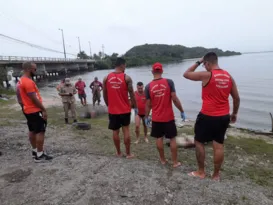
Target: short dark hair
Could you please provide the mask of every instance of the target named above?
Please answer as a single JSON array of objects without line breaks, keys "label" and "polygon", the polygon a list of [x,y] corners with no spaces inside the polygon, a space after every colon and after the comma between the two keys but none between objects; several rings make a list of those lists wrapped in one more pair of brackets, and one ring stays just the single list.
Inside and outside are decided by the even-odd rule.
[{"label": "short dark hair", "polygon": [[143,82],[139,82],[138,81],[137,86],[143,86]]},{"label": "short dark hair", "polygon": [[31,68],[34,63],[27,61],[28,62],[24,62],[22,65],[23,70],[27,70]]},{"label": "short dark hair", "polygon": [[118,57],[116,60],[115,65],[116,67],[126,64],[126,60],[124,58]]},{"label": "short dark hair", "polygon": [[213,64],[218,62],[218,58],[216,53],[214,52],[210,52],[208,53],[204,56],[203,60],[208,62],[213,63]]}]

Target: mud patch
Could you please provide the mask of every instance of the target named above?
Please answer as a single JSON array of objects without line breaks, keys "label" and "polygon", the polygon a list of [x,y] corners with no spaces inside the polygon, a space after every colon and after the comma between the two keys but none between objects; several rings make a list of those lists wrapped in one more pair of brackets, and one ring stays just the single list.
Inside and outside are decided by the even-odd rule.
[{"label": "mud patch", "polygon": [[1,176],[0,177],[1,178],[2,178],[10,183],[19,183],[23,181],[29,177],[31,175],[32,171],[31,169],[23,170],[24,169],[19,169],[17,170],[16,170],[10,173],[5,174]]}]

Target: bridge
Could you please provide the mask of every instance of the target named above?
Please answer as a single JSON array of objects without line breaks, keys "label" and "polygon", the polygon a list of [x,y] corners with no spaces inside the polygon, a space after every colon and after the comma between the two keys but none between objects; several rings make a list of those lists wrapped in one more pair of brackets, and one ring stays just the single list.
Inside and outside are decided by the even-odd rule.
[{"label": "bridge", "polygon": [[57,58],[39,57],[32,57],[12,56],[0,56],[0,83],[5,80],[8,85],[8,71],[12,70],[12,76],[16,78],[20,77],[22,73],[22,63],[29,61],[34,63],[37,65],[37,69],[36,74],[38,78],[43,78],[47,76],[56,75],[61,75],[65,74],[69,72],[86,71],[91,70],[95,70],[95,65],[96,60],[90,59]]}]

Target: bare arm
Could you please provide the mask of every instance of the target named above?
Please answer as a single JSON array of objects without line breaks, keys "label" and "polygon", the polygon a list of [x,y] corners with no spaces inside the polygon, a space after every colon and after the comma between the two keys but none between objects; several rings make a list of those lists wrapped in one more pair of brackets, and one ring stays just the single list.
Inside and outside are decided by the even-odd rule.
[{"label": "bare arm", "polygon": [[[185,71],[183,76],[187,79],[194,81],[203,81],[201,82],[205,83],[210,79],[211,73],[207,71],[203,71],[195,72],[195,71],[199,65],[196,63],[194,64],[189,68]],[[203,62],[203,60],[200,60],[200,62]]]},{"label": "bare arm", "polygon": [[235,82],[233,78],[231,78],[232,80],[232,86],[231,93],[230,93],[233,99],[233,111],[232,115],[233,114],[237,115],[239,109],[240,103],[240,99],[239,94],[236,83]]},{"label": "bare arm", "polygon": [[[106,76],[103,81],[103,88],[102,86],[103,90],[103,97],[106,105],[108,106],[108,99],[107,88],[106,84],[107,78],[107,76]],[[91,86],[90,84],[90,87],[92,90]]]},{"label": "bare arm", "polygon": [[128,88],[128,90],[132,105],[133,108],[137,108],[137,105],[134,92],[132,79],[127,75],[126,76],[126,80],[125,78]]},{"label": "bare arm", "polygon": [[182,113],[183,112],[184,112],[182,105],[180,101],[175,92],[172,92],[171,95],[172,100],[177,109]]},{"label": "bare arm", "polygon": [[146,100],[145,113],[145,117],[146,119],[149,115],[152,107],[151,104],[151,100],[149,99]]},{"label": "bare arm", "polygon": [[39,108],[44,112],[46,111],[46,110],[43,105],[36,96],[36,93],[29,93],[28,95],[29,97],[35,105]]}]

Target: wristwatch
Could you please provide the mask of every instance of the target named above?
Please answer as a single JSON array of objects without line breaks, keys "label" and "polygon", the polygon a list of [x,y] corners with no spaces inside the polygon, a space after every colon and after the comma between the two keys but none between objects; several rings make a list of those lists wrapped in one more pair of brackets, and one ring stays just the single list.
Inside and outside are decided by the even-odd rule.
[{"label": "wristwatch", "polygon": [[198,61],[195,63],[199,65],[198,66],[202,64],[200,63],[202,62]]}]

